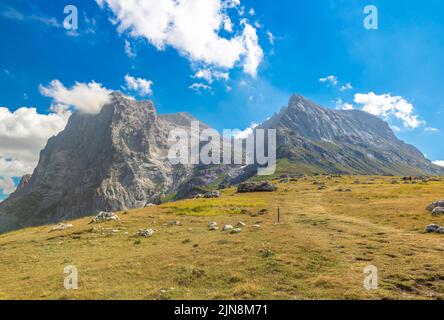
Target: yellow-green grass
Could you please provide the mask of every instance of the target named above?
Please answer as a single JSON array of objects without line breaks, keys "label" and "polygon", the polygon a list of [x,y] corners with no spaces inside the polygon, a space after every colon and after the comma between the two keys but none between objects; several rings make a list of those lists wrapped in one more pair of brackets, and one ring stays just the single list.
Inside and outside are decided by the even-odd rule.
[{"label": "yellow-green grass", "polygon": [[[120,221],[90,225],[90,217],[73,221],[74,228],[58,232],[49,232],[52,226],[36,227],[0,235],[0,299],[291,299],[444,299],[444,235],[426,234],[423,229],[430,223],[444,224],[444,217],[432,217],[424,208],[433,200],[444,198],[444,181],[412,184],[391,184],[392,177],[335,177],[319,176],[288,183],[278,183],[279,191],[275,193],[236,194],[234,189],[224,190],[220,199],[189,200],[119,213]],[[369,265],[375,265],[379,271],[379,290],[366,291],[363,286],[365,275],[363,269]],[[65,290],[63,269],[68,265],[76,266],[79,273],[79,290]],[[215,221],[221,226],[242,221],[248,225],[238,234],[230,234],[220,231],[208,231],[208,223]],[[140,238],[133,235],[141,228],[152,228],[158,230],[152,238]],[[326,183],[327,189],[320,191],[314,181]],[[171,220],[179,220],[182,226],[166,226]],[[269,209],[269,214],[254,216],[260,209]],[[352,192],[338,192],[337,188],[351,188]],[[281,213],[281,223],[277,224],[277,206]],[[256,222],[261,222],[261,228],[252,227]]]}]

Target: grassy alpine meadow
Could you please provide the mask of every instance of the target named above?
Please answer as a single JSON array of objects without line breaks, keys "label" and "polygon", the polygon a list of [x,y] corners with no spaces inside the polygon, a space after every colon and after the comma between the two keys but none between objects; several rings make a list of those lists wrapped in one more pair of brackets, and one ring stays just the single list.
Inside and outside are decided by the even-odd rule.
[{"label": "grassy alpine meadow", "polygon": [[[424,233],[426,226],[432,223],[444,225],[444,217],[434,217],[424,209],[432,201],[444,198],[444,178],[405,184],[399,177],[359,176],[333,176],[321,175],[297,179],[274,181],[278,186],[278,192],[237,194],[234,188],[223,190],[221,198],[187,200],[117,213],[121,220],[90,225],[91,217],[69,222],[75,227],[60,231],[51,231],[53,226],[36,227],[0,235],[0,299],[444,299],[444,235]],[[79,290],[65,290],[64,283],[66,266],[75,266],[78,272]],[[365,268],[371,265],[378,269],[377,290],[364,289]],[[222,232],[223,225],[235,225],[240,221],[244,223],[239,233]],[[155,229],[154,236],[145,238],[137,236],[138,229]],[[210,232],[208,225],[215,220],[220,230]],[[180,225],[171,224],[170,221],[180,221]],[[280,223],[277,213],[279,207]]]}]

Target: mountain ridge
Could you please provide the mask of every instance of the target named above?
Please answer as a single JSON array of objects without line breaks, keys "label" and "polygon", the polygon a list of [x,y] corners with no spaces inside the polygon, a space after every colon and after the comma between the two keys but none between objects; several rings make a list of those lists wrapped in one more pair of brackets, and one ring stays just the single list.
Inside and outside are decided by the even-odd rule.
[{"label": "mountain ridge", "polygon": [[[96,115],[73,113],[64,131],[48,140],[46,147],[41,151],[39,163],[31,176],[24,177],[16,191],[7,199],[0,204],[0,232],[77,218],[103,211],[117,211],[142,207],[149,203],[159,203],[163,198],[176,199],[188,197],[205,188],[211,187],[225,187],[250,178],[254,173],[255,166],[215,165],[173,165],[167,160],[170,143],[168,139],[170,129],[181,128],[188,132],[192,121],[198,120],[188,112],[173,114],[157,115],[154,104],[150,101],[136,101],[114,92],[110,102]],[[361,111],[342,111],[325,109],[299,95],[294,95],[290,98],[289,105],[257,128],[277,129],[277,159],[288,159],[291,166],[309,168],[298,173],[376,174],[382,175],[393,174],[442,174],[443,170],[431,163],[415,148],[399,140],[387,124],[376,117]],[[201,130],[210,127],[201,122]]]}]

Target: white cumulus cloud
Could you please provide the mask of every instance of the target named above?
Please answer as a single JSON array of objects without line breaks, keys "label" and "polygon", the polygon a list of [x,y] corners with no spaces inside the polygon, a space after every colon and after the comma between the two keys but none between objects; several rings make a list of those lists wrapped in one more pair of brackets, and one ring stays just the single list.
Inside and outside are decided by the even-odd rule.
[{"label": "white cumulus cloud", "polygon": [[323,83],[328,83],[326,84],[331,85],[336,86],[338,83],[339,82],[337,77],[333,75],[328,76],[323,78],[320,78],[319,81]]},{"label": "white cumulus cloud", "polygon": [[255,123],[251,123],[249,127],[244,130],[234,130],[234,135],[232,136],[236,139],[245,139],[252,134],[253,134],[255,128],[259,126],[259,124]]},{"label": "white cumulus cloud", "polygon": [[440,132],[440,130],[436,128],[432,127],[426,127],[424,130],[427,132],[435,133]]},{"label": "white cumulus cloud", "polygon": [[336,109],[341,110],[353,110],[354,108],[354,106],[352,104],[344,102],[343,101],[342,99],[338,98],[335,103],[336,105]]},{"label": "white cumulus cloud", "polygon": [[39,114],[35,108],[28,108],[24,107],[20,108],[15,111],[11,111],[5,107],[0,107],[0,189],[6,194],[11,193],[15,188],[13,178],[32,173],[38,161],[40,149],[42,150],[48,139],[63,130],[71,113],[64,108],[55,108],[50,114]]},{"label": "white cumulus cloud", "polygon": [[199,79],[203,79],[206,81],[211,84],[212,83],[216,80],[223,80],[227,81],[229,78],[229,73],[215,70],[208,68],[198,70],[193,77]]},{"label": "white cumulus cloud", "polygon": [[438,161],[433,161],[434,164],[440,166],[444,167],[444,160],[436,160]]},{"label": "white cumulus cloud", "polygon": [[414,106],[401,96],[393,96],[389,94],[376,95],[375,93],[371,92],[366,94],[356,94],[354,99],[355,103],[362,105],[362,110],[374,115],[381,117],[386,120],[393,119],[393,118],[399,120],[405,128],[416,128],[426,123],[421,120],[417,114],[415,114]]},{"label": "white cumulus cloud", "polygon": [[40,91],[42,95],[52,98],[55,104],[60,104],[72,107],[80,112],[84,113],[95,114],[99,113],[103,106],[111,100],[109,95],[112,91],[105,88],[100,84],[93,81],[89,83],[80,83],[76,82],[72,88],[67,88],[58,80],[53,80],[47,87],[40,85]]},{"label": "white cumulus cloud", "polygon": [[219,68],[230,69],[239,64],[243,67],[244,71],[255,77],[257,73],[257,69],[263,57],[263,51],[259,44],[256,29],[249,24],[247,20],[243,20],[236,26],[238,31],[227,37],[220,36],[220,31],[227,31],[231,33],[235,28],[234,23],[227,13],[230,9],[235,9],[239,12],[240,1],[235,0],[106,0],[95,0],[101,8],[109,8],[114,16],[112,20],[117,26],[119,33],[127,32],[134,38],[145,38],[160,51],[170,45],[194,63],[199,63]]},{"label": "white cumulus cloud", "polygon": [[153,93],[152,89],[153,81],[144,79],[142,78],[136,78],[126,74],[125,79],[126,87],[127,89],[132,91],[137,92],[138,95],[143,96],[152,95]]},{"label": "white cumulus cloud", "polygon": [[189,89],[191,89],[195,91],[211,91],[212,87],[203,83],[193,83],[190,87],[189,85]]},{"label": "white cumulus cloud", "polygon": [[344,92],[342,91],[344,91],[353,89],[353,85],[352,87],[351,83],[347,83],[343,85],[342,85],[340,89],[340,91]]}]

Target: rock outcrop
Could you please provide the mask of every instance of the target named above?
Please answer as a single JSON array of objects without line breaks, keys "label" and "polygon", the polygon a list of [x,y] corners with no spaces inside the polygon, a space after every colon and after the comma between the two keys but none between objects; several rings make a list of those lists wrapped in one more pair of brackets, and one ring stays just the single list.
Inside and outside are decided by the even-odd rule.
[{"label": "rock outcrop", "polygon": [[269,182],[265,181],[263,182],[246,182],[239,184],[237,191],[239,193],[262,192],[275,192],[278,188],[273,184]]}]

